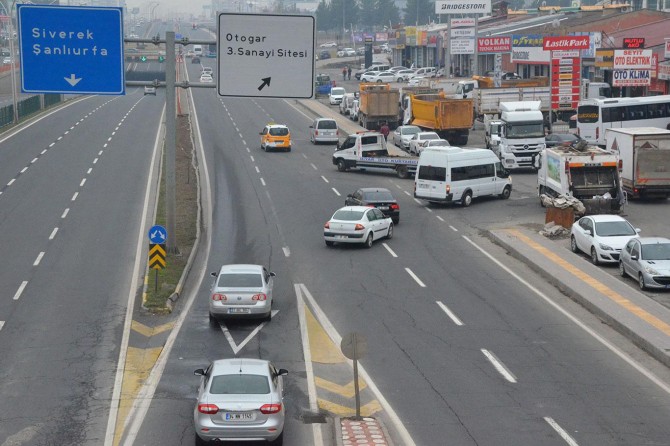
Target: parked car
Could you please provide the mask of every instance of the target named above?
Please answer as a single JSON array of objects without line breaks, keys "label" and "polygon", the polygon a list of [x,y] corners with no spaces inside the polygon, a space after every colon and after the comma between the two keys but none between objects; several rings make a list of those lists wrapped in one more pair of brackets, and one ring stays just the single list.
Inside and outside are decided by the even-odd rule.
[{"label": "parked car", "polygon": [[436,140],[441,139],[436,132],[418,132],[410,139],[408,149],[410,153],[419,154],[421,149],[420,147],[428,140]]},{"label": "parked car", "polygon": [[393,144],[402,149],[407,150],[409,149],[409,143],[413,136],[422,131],[418,126],[410,125],[400,125],[392,132],[391,137]]},{"label": "parked car", "polygon": [[270,321],[272,308],[273,292],[273,280],[276,275],[260,265],[244,264],[231,264],[222,266],[218,272],[212,272],[211,275],[214,279],[209,300],[209,315],[211,320],[221,317],[260,317]]},{"label": "parked car", "polygon": [[393,234],[393,223],[391,218],[385,217],[379,209],[366,206],[346,206],[336,211],[328,222],[324,226],[324,235],[325,243],[328,247],[332,247],[336,243],[363,243],[366,248],[371,248],[374,241],[383,238],[392,238]]},{"label": "parked car", "polygon": [[418,76],[414,75],[410,77],[409,76],[408,85],[410,87],[416,86],[420,86],[423,84],[427,82],[429,82],[429,78],[427,78],[423,76]]},{"label": "parked car", "polygon": [[194,370],[194,375],[201,376],[194,413],[195,444],[200,445],[209,444],[215,441],[245,439],[261,439],[272,442],[276,445],[281,445],[283,441],[283,430],[285,421],[284,390],[283,376],[288,374],[287,369],[277,369],[275,365],[267,360],[244,358],[230,358],[213,361],[206,369]]},{"label": "parked car", "polygon": [[567,145],[575,145],[583,139],[578,135],[571,133],[551,133],[545,136],[546,147],[553,147]]},{"label": "parked car", "polygon": [[363,46],[359,46],[361,47],[356,48],[356,55],[363,56],[365,53],[365,47]]},{"label": "parked car", "polygon": [[399,223],[400,209],[399,205],[389,190],[384,188],[359,188],[353,194],[348,194],[345,200],[345,206],[372,206],[378,209],[383,213],[385,217],[390,217],[395,225]]},{"label": "parked car", "polygon": [[627,220],[617,215],[589,215],[581,218],[572,225],[571,232],[571,250],[576,253],[581,251],[590,255],[593,264],[606,263],[615,263],[619,262],[621,250],[633,238],[638,238],[640,230],[633,227]]},{"label": "parked car", "polygon": [[320,60],[329,59],[331,58],[331,56],[330,52],[326,50],[321,50],[323,51],[320,51],[318,56]]},{"label": "parked car", "polygon": [[368,70],[360,76],[360,81],[363,82],[372,82],[371,78],[372,79],[380,73],[380,71],[372,70]]},{"label": "parked car", "polygon": [[322,142],[333,143],[338,143],[339,139],[339,135],[337,122],[331,118],[316,118],[310,126],[310,140],[314,145]]},{"label": "parked car", "polygon": [[352,48],[342,48],[344,49],[338,51],[337,54],[338,57],[347,57],[356,56],[356,51]]},{"label": "parked car", "polygon": [[393,71],[391,72],[397,73],[399,71],[408,69],[407,67],[401,66],[393,66],[395,67],[391,67],[388,71]]},{"label": "parked car", "polygon": [[335,48],[337,47],[337,43],[335,42],[325,42],[327,43],[320,44],[320,48]]},{"label": "parked car", "polygon": [[329,101],[330,105],[339,105],[342,101],[343,98],[346,93],[345,89],[341,87],[333,87],[330,92],[329,95]]},{"label": "parked car", "polygon": [[450,145],[448,141],[444,139],[434,139],[436,140],[431,140],[425,141],[422,145],[418,147],[419,149],[419,153],[423,150],[427,148],[442,147],[450,147]]},{"label": "parked car", "polygon": [[405,82],[409,81],[412,76],[414,75],[415,71],[416,70],[410,69],[403,69],[395,72],[395,78],[396,82]]},{"label": "parked car", "polygon": [[384,83],[388,83],[395,82],[396,77],[394,72],[389,71],[384,71],[386,72],[381,72],[376,75],[368,76],[364,75],[368,82]]},{"label": "parked car", "polygon": [[647,288],[659,288],[670,289],[670,239],[658,237],[641,237],[632,239],[627,243],[621,253],[619,264],[619,270],[622,277],[629,275],[637,280],[639,287],[643,290]]}]

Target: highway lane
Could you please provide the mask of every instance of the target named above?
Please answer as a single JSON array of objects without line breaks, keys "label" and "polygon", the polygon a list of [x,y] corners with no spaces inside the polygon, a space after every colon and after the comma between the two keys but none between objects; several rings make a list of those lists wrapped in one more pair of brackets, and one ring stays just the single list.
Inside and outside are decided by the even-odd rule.
[{"label": "highway lane", "polygon": [[0,440],[28,444],[103,444],[123,324],[135,260],[148,172],[163,104],[133,88],[126,97],[92,97],[50,114],[38,123],[0,144],[0,152],[3,159],[0,175],[4,188],[0,197],[0,254],[3,258],[0,282],[5,292],[0,304],[0,355],[3,366],[0,372]]}]

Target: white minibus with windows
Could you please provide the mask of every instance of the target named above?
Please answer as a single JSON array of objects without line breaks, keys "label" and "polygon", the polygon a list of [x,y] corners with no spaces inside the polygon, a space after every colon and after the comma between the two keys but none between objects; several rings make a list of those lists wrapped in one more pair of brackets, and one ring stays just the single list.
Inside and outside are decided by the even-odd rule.
[{"label": "white minibus with windows", "polygon": [[446,148],[427,148],[421,152],[416,171],[415,180],[414,197],[431,202],[459,202],[467,208],[475,197],[496,195],[503,199],[509,198],[512,190],[512,180],[510,174],[502,165],[499,159],[491,150],[483,149],[466,149],[455,147]]},{"label": "white minibus with windows", "polygon": [[203,50],[202,45],[194,45],[193,47],[193,51],[195,55],[195,56],[199,57],[203,55]]},{"label": "white minibus with windows", "polygon": [[606,147],[606,128],[624,128],[651,127],[667,129],[670,124],[670,94],[644,97],[605,99],[591,99],[580,102],[577,111],[577,132],[580,136],[591,144]]}]

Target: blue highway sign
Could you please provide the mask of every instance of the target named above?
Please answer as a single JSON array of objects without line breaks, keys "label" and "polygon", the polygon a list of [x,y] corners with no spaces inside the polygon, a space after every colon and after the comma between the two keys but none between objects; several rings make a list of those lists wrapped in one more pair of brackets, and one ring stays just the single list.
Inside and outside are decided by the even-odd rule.
[{"label": "blue highway sign", "polygon": [[17,4],[17,13],[22,77],[21,90],[28,93],[55,93],[100,94],[121,95],[125,93],[122,8],[108,7],[78,7],[24,4]]},{"label": "blue highway sign", "polygon": [[155,225],[150,228],[148,234],[151,244],[162,244],[166,242],[167,238],[167,231],[163,226],[159,225]]}]

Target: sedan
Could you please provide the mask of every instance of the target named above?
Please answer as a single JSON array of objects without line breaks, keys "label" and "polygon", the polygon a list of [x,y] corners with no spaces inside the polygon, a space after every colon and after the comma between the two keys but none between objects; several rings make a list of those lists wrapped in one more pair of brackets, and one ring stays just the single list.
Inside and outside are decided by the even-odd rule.
[{"label": "sedan", "polygon": [[415,71],[416,70],[410,69],[401,69],[403,70],[396,71],[395,74],[396,82],[405,82],[409,81],[412,76],[414,75]]},{"label": "sedan", "polygon": [[356,56],[356,51],[352,48],[343,48],[343,49],[337,52],[337,56],[340,57],[347,57]]},{"label": "sedan", "polygon": [[430,147],[450,147],[450,145],[448,141],[443,139],[437,139],[435,140],[429,140],[427,141],[422,145],[418,147],[419,151],[419,153],[423,150]]},{"label": "sedan", "polygon": [[657,237],[643,237],[635,239],[631,239],[622,250],[619,263],[619,270],[622,277],[629,275],[637,280],[641,290],[648,288],[661,288],[670,289],[670,239]]},{"label": "sedan", "polygon": [[430,79],[428,77],[422,76],[413,75],[413,76],[409,78],[408,82],[408,86],[412,87],[413,86],[420,86],[425,84],[429,82]]},{"label": "sedan", "polygon": [[280,446],[283,442],[283,430],[285,419],[285,408],[283,400],[284,388],[283,377],[289,373],[284,369],[277,369],[272,362],[259,359],[237,358],[215,360],[205,369],[196,369],[193,374],[201,377],[194,412],[195,445],[203,445],[225,440],[267,441]]},{"label": "sedan", "polygon": [[414,135],[421,132],[421,130],[418,126],[410,125],[403,125],[396,128],[391,135],[392,140],[393,144],[402,149],[408,150],[410,141]]},{"label": "sedan", "polygon": [[552,133],[545,136],[546,143],[546,147],[566,146],[575,145],[583,139],[578,135],[570,133]]},{"label": "sedan", "polygon": [[385,83],[395,82],[396,77],[395,73],[394,73],[390,71],[384,71],[386,72],[381,72],[374,76],[368,77],[368,82]]},{"label": "sedan", "polygon": [[372,206],[382,211],[385,217],[390,217],[394,224],[398,224],[399,220],[400,210],[397,201],[388,189],[382,188],[360,188],[352,194],[347,195],[345,202],[345,206]]},{"label": "sedan", "polygon": [[593,264],[606,263],[618,263],[621,252],[625,245],[633,238],[638,238],[640,230],[635,228],[625,219],[616,215],[592,215],[582,217],[571,226],[571,250],[576,253],[581,251],[590,255]]},{"label": "sedan", "polygon": [[200,78],[200,82],[207,83],[212,83],[213,81],[211,74],[203,73]]},{"label": "sedan", "polygon": [[423,145],[426,141],[431,140],[437,140],[441,139],[437,133],[433,132],[419,132],[412,136],[409,142],[409,152],[412,153],[419,154]]},{"label": "sedan", "polygon": [[373,70],[369,70],[364,73],[360,76],[360,81],[363,82],[372,82],[372,80],[371,79],[378,75],[380,71]]},{"label": "sedan", "polygon": [[223,265],[218,272],[212,272],[211,275],[214,279],[209,302],[209,312],[210,320],[214,321],[217,317],[232,316],[239,317],[261,317],[267,320],[271,319],[273,279],[276,275],[260,265],[242,264]]},{"label": "sedan", "polygon": [[337,43],[335,42],[325,42],[327,43],[320,44],[320,48],[332,48],[337,47]]},{"label": "sedan", "polygon": [[385,238],[390,239],[393,235],[393,223],[391,218],[385,217],[379,209],[366,206],[346,206],[335,212],[331,218],[324,226],[324,235],[325,243],[328,247],[332,247],[336,243],[363,243],[366,248],[371,248],[374,241],[380,239]]}]

